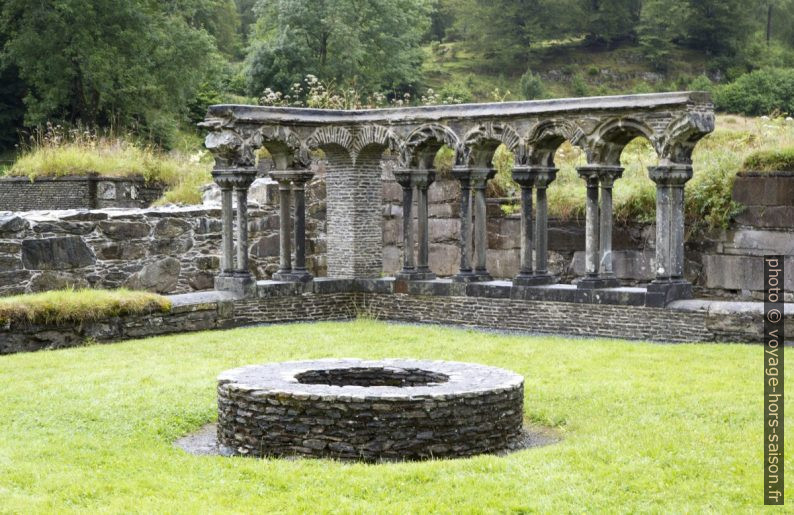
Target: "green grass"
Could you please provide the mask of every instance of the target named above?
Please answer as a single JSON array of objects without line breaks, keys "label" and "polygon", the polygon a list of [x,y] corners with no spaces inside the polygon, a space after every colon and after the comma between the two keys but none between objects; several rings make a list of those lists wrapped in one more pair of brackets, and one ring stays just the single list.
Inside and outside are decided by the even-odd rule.
[{"label": "green grass", "polygon": [[26,322],[42,324],[91,321],[128,314],[148,313],[157,311],[166,312],[170,310],[172,304],[168,298],[153,293],[120,289],[116,290],[68,289],[31,294],[25,294],[0,298],[0,325],[12,322]]},{"label": "green grass", "polygon": [[[273,326],[191,334],[72,349],[0,357],[0,383],[3,387],[0,409],[0,511],[33,513],[37,512],[260,513],[272,512],[445,513],[513,512],[750,512],[762,509],[762,347],[739,345],[663,345],[607,340],[509,336],[434,327],[409,327],[364,320],[355,322]],[[563,437],[561,443],[500,457],[483,456],[462,460],[370,465],[317,460],[267,460],[192,456],[172,447],[172,441],[216,419],[215,378],[221,371],[246,364],[326,357],[408,357],[478,362],[511,369],[526,376],[526,421],[557,428]]]},{"label": "green grass", "polygon": [[786,148],[773,150],[759,151],[752,154],[745,159],[744,164],[744,169],[755,171],[794,171],[794,146]]}]

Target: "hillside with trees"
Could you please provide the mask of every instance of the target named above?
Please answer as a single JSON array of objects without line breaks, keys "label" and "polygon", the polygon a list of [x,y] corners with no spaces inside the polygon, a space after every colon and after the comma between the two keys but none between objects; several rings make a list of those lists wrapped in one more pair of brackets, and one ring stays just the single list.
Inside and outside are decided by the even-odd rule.
[{"label": "hillside with trees", "polygon": [[345,98],[344,107],[425,102],[491,101],[707,88],[715,93],[718,109],[750,115],[794,112],[794,0],[383,0],[45,0],[6,0],[0,10],[0,147],[11,148],[19,139],[19,132],[50,123],[128,131],[165,149],[180,146],[211,103],[273,101],[306,105],[313,86],[302,80],[310,74],[323,88]]}]

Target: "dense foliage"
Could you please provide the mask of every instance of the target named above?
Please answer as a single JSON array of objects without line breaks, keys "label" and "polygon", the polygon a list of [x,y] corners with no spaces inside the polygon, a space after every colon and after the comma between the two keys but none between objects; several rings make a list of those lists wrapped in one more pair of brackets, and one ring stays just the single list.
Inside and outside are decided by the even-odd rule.
[{"label": "dense foliage", "polygon": [[[310,73],[321,83],[358,94],[370,104],[417,102],[423,97],[450,102],[595,95],[680,89],[708,89],[714,92],[719,109],[751,115],[793,112],[791,70],[794,65],[794,0],[334,0],[6,0],[0,4],[0,152],[14,145],[20,130],[48,123],[122,128],[166,148],[174,146],[178,130],[193,129],[211,103],[250,103],[267,96],[267,90],[288,93],[300,82],[299,98],[306,104],[310,95],[302,79]],[[344,105],[357,105],[359,100],[345,101]]]}]

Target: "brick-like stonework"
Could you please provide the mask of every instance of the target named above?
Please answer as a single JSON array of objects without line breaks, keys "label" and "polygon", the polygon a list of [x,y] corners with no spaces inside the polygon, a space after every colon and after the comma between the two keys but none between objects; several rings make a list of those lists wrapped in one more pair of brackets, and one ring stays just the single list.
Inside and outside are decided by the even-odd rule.
[{"label": "brick-like stonework", "polygon": [[396,359],[369,361],[355,359],[290,362],[248,366],[224,372],[218,377],[218,443],[238,454],[253,456],[285,456],[294,455],[368,461],[424,459],[438,457],[460,457],[505,449],[521,435],[523,409],[523,377],[503,369],[468,363]]},{"label": "brick-like stonework", "polygon": [[[258,296],[239,300],[227,292],[201,292],[171,296],[174,306],[172,312],[129,316],[97,321],[46,326],[24,323],[14,323],[0,326],[0,354],[77,346],[89,342],[107,342],[158,335],[263,324],[354,319],[359,316],[410,323],[439,323],[465,327],[536,334],[554,334],[674,342],[761,342],[763,335],[763,304],[758,302],[742,303],[698,300],[678,301],[665,308],[574,301],[562,302],[493,296],[480,286],[452,295],[448,292],[395,293],[390,280],[321,280],[308,284],[262,281],[258,285]],[[787,341],[794,341],[794,305],[786,308]]]},{"label": "brick-like stonework", "polygon": [[127,177],[123,178],[103,177],[95,175],[51,177],[40,177],[32,181],[26,177],[0,177],[0,209],[10,211],[85,209],[118,208],[145,208],[163,195],[163,184],[147,182],[141,177]]}]

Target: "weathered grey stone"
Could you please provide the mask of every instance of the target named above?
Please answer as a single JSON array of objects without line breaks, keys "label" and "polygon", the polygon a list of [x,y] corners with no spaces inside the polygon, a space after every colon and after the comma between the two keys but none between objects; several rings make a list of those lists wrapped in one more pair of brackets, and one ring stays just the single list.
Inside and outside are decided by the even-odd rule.
[{"label": "weathered grey stone", "polygon": [[85,235],[90,233],[95,229],[96,225],[95,223],[87,222],[67,222],[45,222],[37,223],[32,229],[37,233],[62,233],[78,235]]},{"label": "weathered grey stone", "polygon": [[61,270],[78,268],[94,264],[97,259],[82,239],[76,236],[61,237],[26,240],[22,241],[22,258],[25,268],[35,270]]},{"label": "weathered grey stone", "polygon": [[166,292],[173,291],[177,283],[181,269],[180,261],[174,258],[168,257],[146,265],[137,273],[131,276],[126,282],[126,286],[133,289],[146,290],[157,292]]},{"label": "weathered grey stone", "polygon": [[143,238],[149,236],[150,228],[148,224],[141,222],[111,221],[103,221],[99,223],[100,230],[109,237],[113,239],[123,240]]},{"label": "weathered grey stone", "polygon": [[271,257],[278,256],[280,248],[279,243],[279,237],[277,233],[273,235],[261,238],[254,243],[251,248],[251,255],[255,257]]},{"label": "weathered grey stone", "polygon": [[10,215],[0,215],[0,233],[13,233],[22,231],[28,227],[28,222],[18,216],[12,214]]},{"label": "weathered grey stone", "polygon": [[136,260],[146,256],[147,252],[147,248],[144,243],[128,241],[112,242],[103,244],[96,249],[96,253],[98,258],[106,260]]},{"label": "weathered grey stone", "polygon": [[89,282],[83,277],[79,275],[55,271],[45,271],[34,276],[30,283],[30,291],[35,292],[39,292],[69,288],[86,288],[90,286]]},{"label": "weathered grey stone", "polygon": [[189,223],[183,220],[175,218],[164,218],[155,225],[154,236],[158,238],[175,238],[184,234],[192,228]]}]

